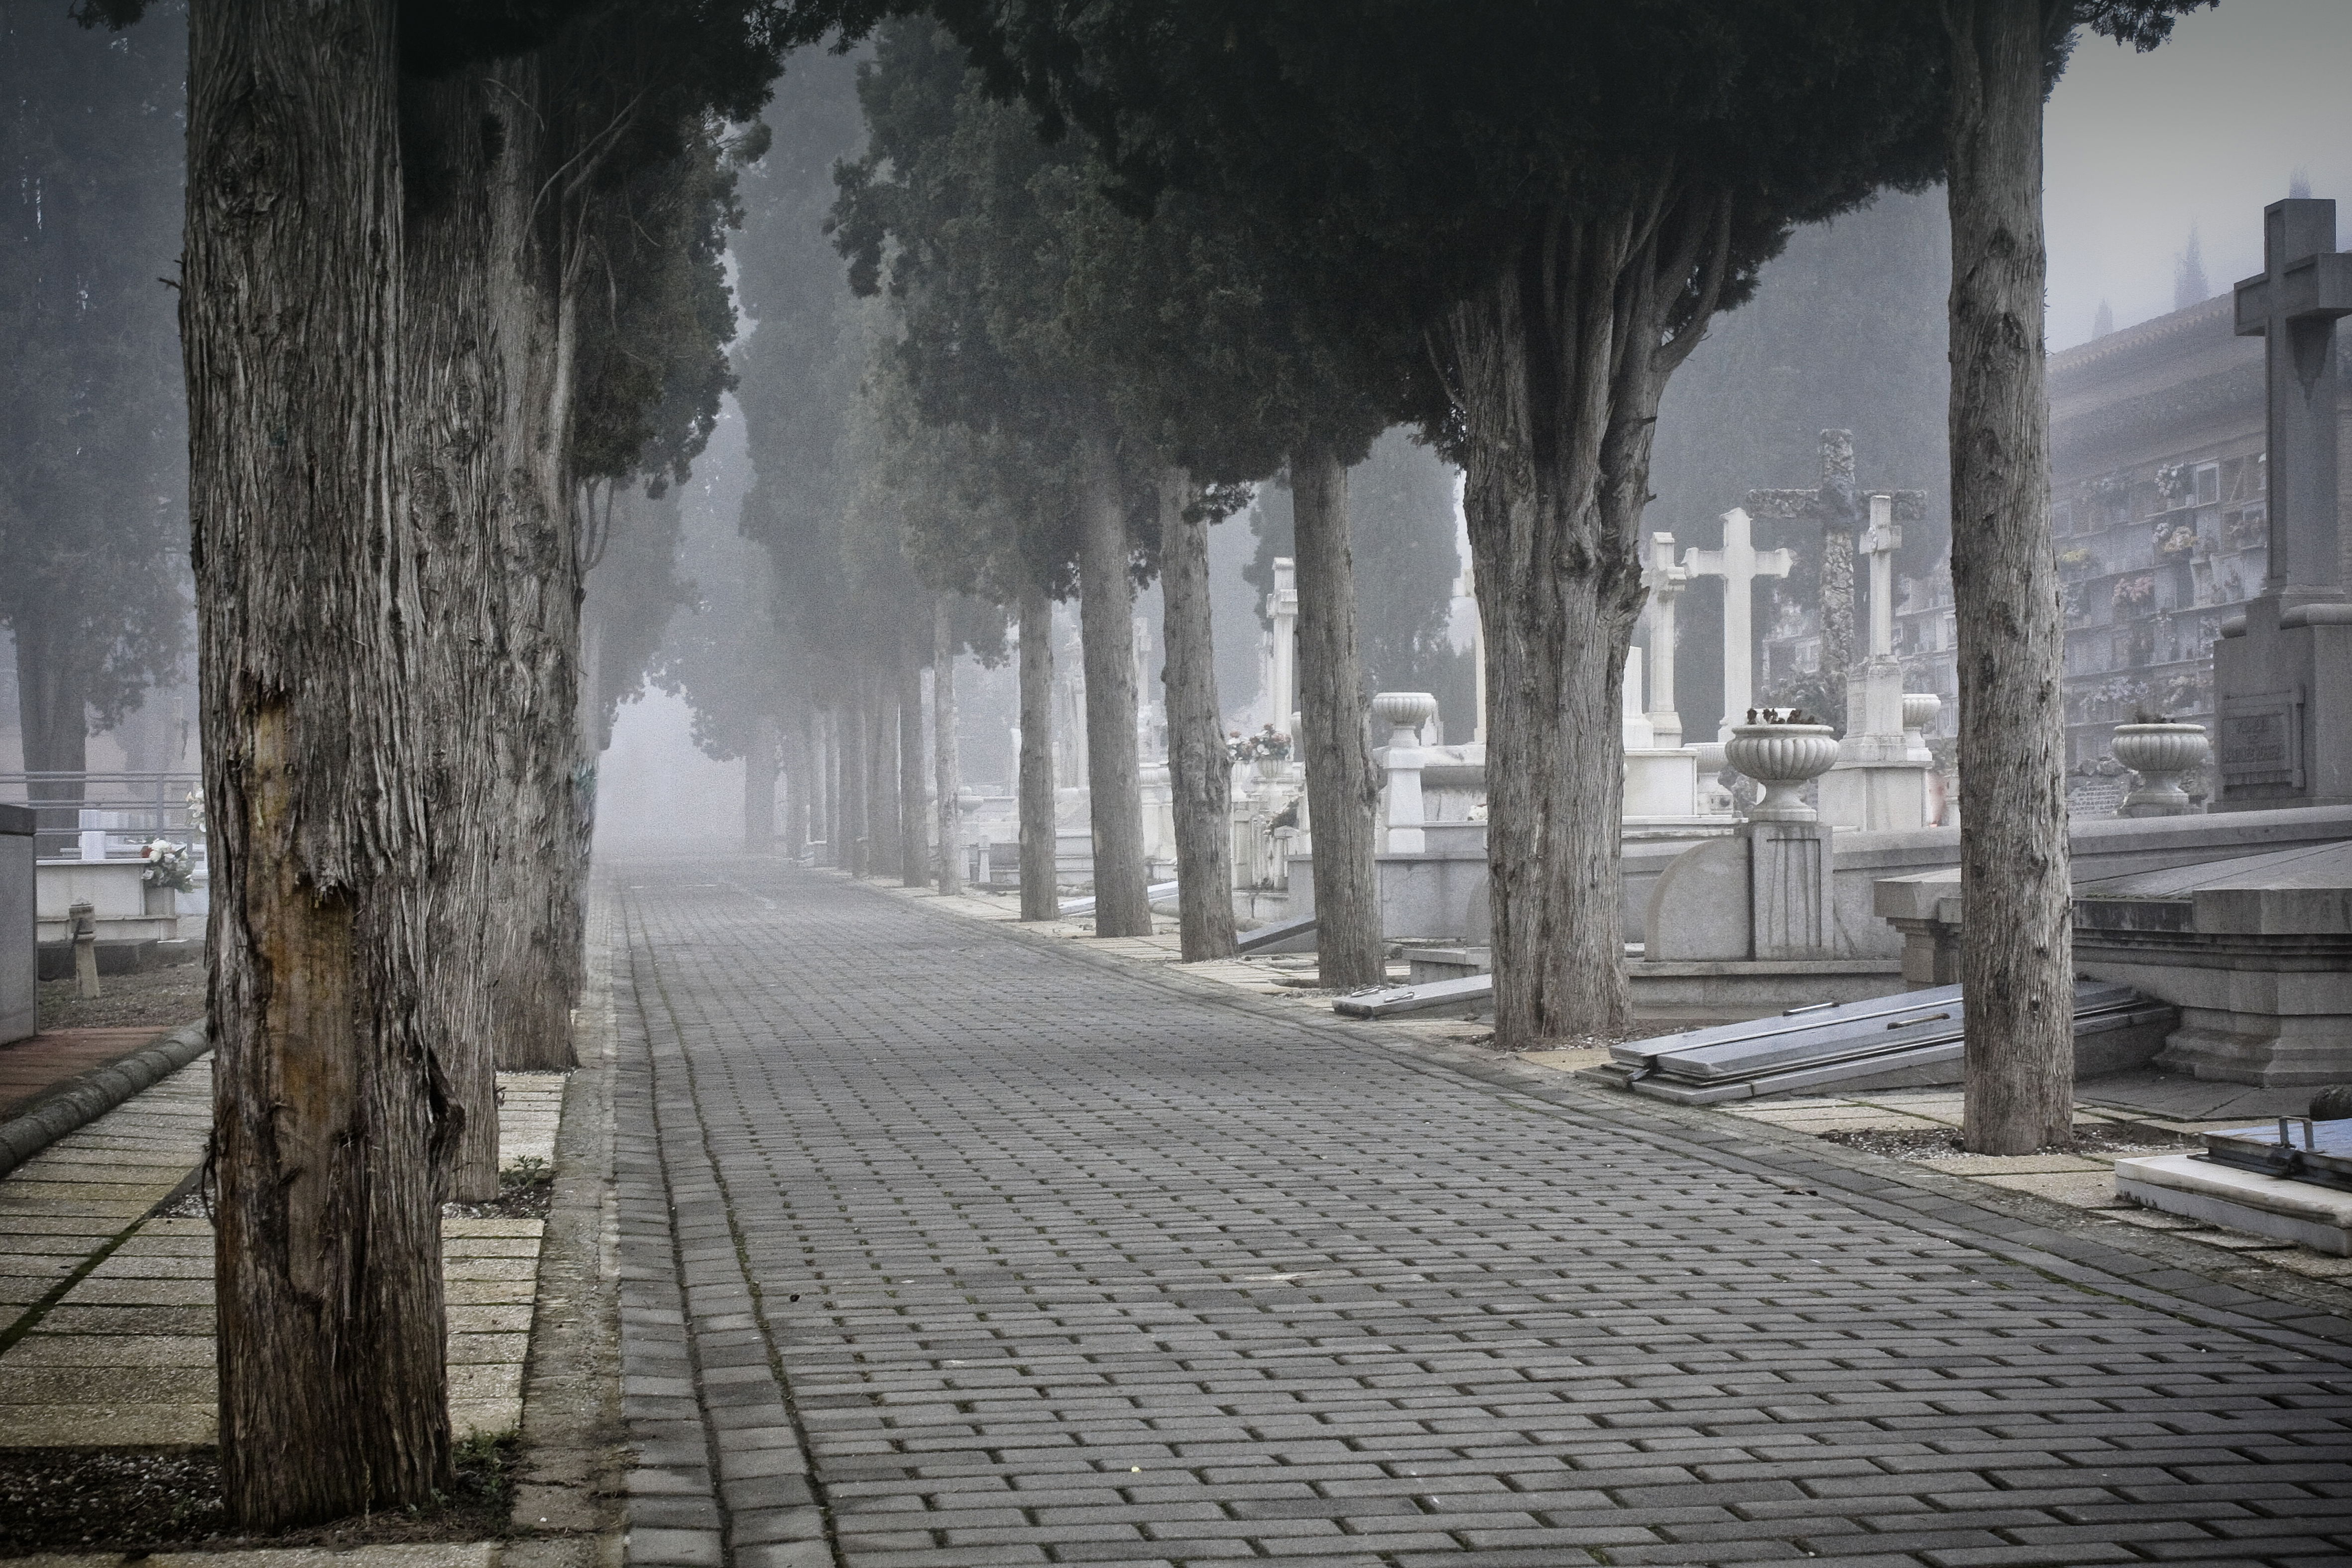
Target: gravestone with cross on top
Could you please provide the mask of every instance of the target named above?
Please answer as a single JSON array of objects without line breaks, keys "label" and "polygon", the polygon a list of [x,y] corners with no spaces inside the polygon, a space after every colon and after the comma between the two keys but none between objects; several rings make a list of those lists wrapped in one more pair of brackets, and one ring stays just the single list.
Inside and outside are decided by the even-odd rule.
[{"label": "gravestone with cross on top", "polygon": [[2352,804],[2352,603],[2347,601],[2339,524],[2337,319],[2352,312],[2352,256],[2336,252],[2335,202],[2302,198],[2275,202],[2264,209],[2264,272],[2235,284],[2236,332],[2265,339],[2270,532],[2269,575],[2262,593],[2225,626],[2214,648],[2221,789],[2211,808],[2221,810]]}]

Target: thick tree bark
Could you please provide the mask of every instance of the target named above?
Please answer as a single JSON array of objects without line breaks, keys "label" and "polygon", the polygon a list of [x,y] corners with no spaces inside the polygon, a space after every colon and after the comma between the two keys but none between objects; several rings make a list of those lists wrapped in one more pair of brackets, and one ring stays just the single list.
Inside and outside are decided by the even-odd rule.
[{"label": "thick tree bark", "polygon": [[1160,557],[1167,659],[1164,674],[1178,883],[1181,952],[1186,962],[1231,956],[1236,949],[1231,862],[1231,766],[1216,691],[1207,544],[1209,522],[1191,508],[1198,494],[1186,469],[1172,468],[1162,474],[1160,488]]},{"label": "thick tree bark", "polygon": [[503,695],[500,662],[506,455],[497,444],[513,344],[499,340],[492,311],[493,202],[513,106],[478,68],[403,85],[401,110],[405,189],[404,323],[400,348],[405,468],[416,543],[415,571],[422,616],[418,695],[436,723],[418,737],[429,837],[427,981],[422,998],[427,1032],[448,1063],[461,1120],[446,1196],[474,1203],[497,1197],[499,1168],[490,979],[496,916],[490,886],[505,823],[497,769]]},{"label": "thick tree bark", "polygon": [[777,832],[775,792],[782,769],[776,727],[772,719],[762,716],[752,720],[752,735],[744,757],[743,847],[746,853],[765,855],[775,852]]},{"label": "thick tree bark", "polygon": [[922,663],[911,644],[899,654],[898,702],[898,871],[902,886],[925,887],[930,883],[928,810],[922,691]]},{"label": "thick tree bark", "polygon": [[1370,756],[1358,638],[1345,468],[1328,449],[1294,450],[1290,461],[1297,569],[1299,711],[1311,831],[1318,980],[1322,987],[1354,989],[1383,983],[1386,972],[1375,851],[1376,810],[1382,781]]},{"label": "thick tree bark", "polygon": [[2062,696],[2063,623],[2050,529],[2042,308],[2046,264],[2042,210],[2044,0],[1946,0],[1953,63],[1948,157],[1953,262],[1949,310],[1951,352],[1952,573],[1960,638],[1958,764],[1969,795],[1960,851],[1969,906],[1960,955],[1966,1016],[1964,1143],[1977,1153],[2020,1154],[2072,1143],[2073,1063],[2071,909]]},{"label": "thick tree bark", "polygon": [[938,890],[943,894],[956,894],[961,888],[958,798],[961,789],[954,666],[957,650],[952,600],[942,594],[933,605],[933,753],[937,802]]},{"label": "thick tree bark", "polygon": [[191,12],[186,249],[182,299],[213,887],[208,1015],[215,1048],[215,1296],[222,1479],[232,1517],[255,1529],[427,1503],[450,1485],[437,1170],[454,1132],[451,1082],[420,1021],[425,810],[414,758],[426,714],[417,700],[419,614],[398,421],[402,197],[392,0],[287,7],[257,0],[215,0]]},{"label": "thick tree bark", "polygon": [[1098,426],[1081,437],[1081,646],[1086,685],[1087,770],[1093,844],[1096,935],[1106,937],[1150,936],[1152,928],[1142,826],[1132,622],[1133,591],[1124,502],[1111,437]]},{"label": "thick tree bark", "polygon": [[1018,763],[1021,920],[1051,921],[1058,916],[1057,839],[1052,727],[1054,659],[1052,642],[1052,603],[1042,586],[1024,584],[1019,601],[1019,667],[1020,753]]},{"label": "thick tree bark", "polygon": [[554,1071],[574,1065],[570,1018],[583,979],[583,882],[594,785],[595,719],[581,711],[581,578],[570,439],[576,288],[565,285],[559,261],[564,247],[540,199],[545,180],[544,91],[538,57],[523,57],[489,67],[491,100],[502,106],[501,177],[494,183],[489,277],[493,332],[508,370],[494,436],[506,492],[492,591],[499,671],[492,684],[493,776],[499,792],[488,813],[499,838],[491,867],[490,1028],[500,1069]]},{"label": "thick tree bark", "polygon": [[1729,208],[1721,199],[1661,183],[1631,210],[1577,222],[1558,214],[1517,245],[1489,287],[1449,314],[1432,340],[1465,412],[1465,504],[1486,656],[1490,883],[1497,1045],[1518,1050],[1544,1039],[1615,1033],[1631,1019],[1631,999],[1622,968],[1622,683],[1633,625],[1643,601],[1638,543],[1654,413],[1667,376],[1695,345],[1720,292]]}]

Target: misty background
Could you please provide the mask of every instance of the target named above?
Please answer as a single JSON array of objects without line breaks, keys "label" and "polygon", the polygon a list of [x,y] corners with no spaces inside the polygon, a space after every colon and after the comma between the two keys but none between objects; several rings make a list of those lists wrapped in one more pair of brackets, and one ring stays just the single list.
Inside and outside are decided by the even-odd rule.
[{"label": "misty background", "polygon": [[[184,423],[171,285],[180,246],[184,7],[169,5],[121,35],[76,27],[60,1],[0,9],[0,153],[10,199],[0,260],[0,340],[9,364],[0,418],[0,769],[194,769]],[[862,142],[848,60],[803,54],[777,89],[774,148],[741,176],[744,225],[728,239],[742,326],[730,355],[739,381],[689,477],[656,496],[627,495],[589,588],[589,671],[609,741],[600,781],[600,833],[731,839],[741,814],[741,740],[729,716],[753,684],[770,537],[845,495],[861,340],[874,307],[852,299],[821,223],[834,163]],[[2169,44],[2147,57],[2086,38],[2053,98],[2047,117],[2048,341],[2053,352],[2220,292],[2260,267],[2260,208],[2300,181],[2314,196],[2352,198],[2352,6],[2336,0],[2231,0],[2181,19]],[[1822,427],[1853,430],[1862,484],[1927,490],[1928,518],[1906,533],[1901,570],[1928,571],[1948,544],[1944,308],[1949,256],[1940,193],[1899,195],[1795,236],[1749,305],[1722,319],[1671,385],[1661,412],[1646,530],[1672,532],[1681,547],[1718,544],[1718,515],[1754,487],[1813,485]],[[1475,721],[1455,474],[1399,431],[1349,475],[1368,686],[1435,691],[1448,740],[1468,740]],[[1274,557],[1288,552],[1288,495],[1275,483],[1211,533],[1220,699],[1234,727],[1255,716],[1263,601]],[[987,791],[1010,785],[1011,673],[960,666],[965,779]],[[1719,589],[1701,580],[1685,597],[1678,701],[1688,734],[1709,733],[1719,706]],[[1818,563],[1818,530],[1760,524],[1757,542],[1796,550],[1800,594]],[[1137,599],[1157,639],[1159,595]],[[1142,696],[1159,698],[1156,646]]]}]

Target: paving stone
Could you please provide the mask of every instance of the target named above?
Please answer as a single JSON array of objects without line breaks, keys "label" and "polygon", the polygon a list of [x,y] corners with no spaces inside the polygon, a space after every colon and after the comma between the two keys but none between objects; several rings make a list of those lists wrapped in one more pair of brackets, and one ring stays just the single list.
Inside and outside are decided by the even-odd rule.
[{"label": "paving stone", "polygon": [[[846,1568],[1062,1562],[1557,1564],[1571,1558],[1685,1564],[1827,1556],[1850,1564],[2092,1563],[2200,1550],[2214,1560],[2313,1561],[2332,1521],[2295,1512],[2352,1493],[2352,1397],[2344,1326],[2300,1309],[2247,1317],[2268,1299],[1927,1191],[1847,1194],[1844,1172],[1775,1142],[1706,1131],[1573,1085],[1530,1093],[1351,1030],[1171,973],[1159,939],[1117,958],[1084,937],[1038,938],[820,873],[779,867],[748,897],[734,862],[630,868],[615,994],[623,1049],[616,1099],[625,1366],[637,1462],[697,1478],[750,1568],[815,1563],[826,1509]],[[2077,1202],[2113,1202],[2105,1165],[2061,1155],[1988,1166],[1987,1180]],[[1880,1094],[1859,1113],[1888,1122],[1957,1120],[1955,1094]],[[2221,1540],[2228,1525],[2277,1524],[2277,1534]]]}]

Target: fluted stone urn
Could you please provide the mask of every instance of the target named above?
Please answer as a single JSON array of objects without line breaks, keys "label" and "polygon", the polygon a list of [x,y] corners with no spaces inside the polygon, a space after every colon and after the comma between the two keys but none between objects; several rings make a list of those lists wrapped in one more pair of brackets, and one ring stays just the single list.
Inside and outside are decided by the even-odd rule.
[{"label": "fluted stone urn", "polygon": [[1751,821],[1808,822],[1818,820],[1815,809],[1804,803],[1798,793],[1805,782],[1831,770],[1839,758],[1839,741],[1834,728],[1822,725],[1777,723],[1736,726],[1725,747],[1728,767],[1763,786],[1763,798],[1747,813]]},{"label": "fluted stone urn", "polygon": [[1433,694],[1423,692],[1381,692],[1371,697],[1370,706],[1374,715],[1391,727],[1391,735],[1386,744],[1392,747],[1416,747],[1419,744],[1417,731],[1438,712],[1438,701]]},{"label": "fluted stone urn", "polygon": [[2129,817],[2188,814],[2193,807],[2181,782],[2182,777],[2202,766],[2210,753],[2210,739],[2202,726],[2162,722],[2126,724],[2116,727],[2110,751],[2114,759],[2137,775],[2137,782],[2118,809],[2118,815]]},{"label": "fluted stone urn", "polygon": [[1943,706],[1941,696],[1932,693],[1904,693],[1901,701],[1902,722],[1906,742],[1906,758],[1913,760],[1927,760],[1932,756],[1926,744],[1925,730],[1935,720]]}]

